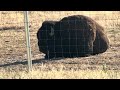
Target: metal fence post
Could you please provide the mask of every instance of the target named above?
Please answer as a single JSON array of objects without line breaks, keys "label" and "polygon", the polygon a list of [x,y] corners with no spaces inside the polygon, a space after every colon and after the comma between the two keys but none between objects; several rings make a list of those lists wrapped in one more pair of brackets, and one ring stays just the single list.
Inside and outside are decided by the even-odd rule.
[{"label": "metal fence post", "polygon": [[28,67],[29,71],[32,71],[32,63],[31,56],[31,52],[30,39],[29,26],[29,20],[28,15],[28,11],[24,11],[24,16],[25,30],[26,36],[27,50],[27,55],[28,63]]}]

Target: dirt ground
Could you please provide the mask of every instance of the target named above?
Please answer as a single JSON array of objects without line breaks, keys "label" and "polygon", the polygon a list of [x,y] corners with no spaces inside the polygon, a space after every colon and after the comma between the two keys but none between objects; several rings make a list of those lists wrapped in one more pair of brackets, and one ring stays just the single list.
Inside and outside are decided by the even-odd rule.
[{"label": "dirt ground", "polygon": [[[72,69],[76,70],[80,69],[81,70],[88,70],[86,69],[95,70],[100,70],[104,69],[111,70],[120,70],[120,23],[120,19],[111,20],[112,22],[112,24],[116,24],[118,25],[117,27],[113,26],[114,28],[106,26],[106,33],[110,41],[110,48],[104,53],[98,55],[86,57],[72,58],[62,58],[50,60],[45,60],[44,58],[44,54],[40,53],[38,50],[36,33],[42,22],[43,21],[45,20],[45,17],[41,17],[43,18],[40,24],[35,27],[37,22],[36,23],[32,22],[29,24],[31,24],[30,33],[31,43],[32,55],[31,60],[32,58],[33,68],[37,68],[41,69],[41,66],[45,65],[46,66],[45,70],[49,70],[53,68],[59,69],[62,65],[63,69],[68,70]],[[4,30],[0,30],[0,70],[4,69],[9,70],[25,70],[28,68],[27,61],[26,47],[25,32],[23,28],[19,29],[12,29]],[[99,21],[102,25],[103,24],[101,20],[102,17],[97,15],[96,14],[96,18],[94,15],[94,19],[97,18],[101,18],[97,20]],[[54,13],[54,17],[58,17],[56,16],[60,14],[61,18],[63,13]],[[108,21],[104,19],[103,22],[105,23],[111,21]],[[42,12],[37,16],[42,16],[43,12]],[[106,17],[110,15],[104,13],[104,17],[106,14]],[[68,13],[66,14],[64,14],[64,16],[70,14]],[[35,21],[32,17],[31,21]],[[116,14],[116,16],[120,16],[119,14]],[[53,11],[51,14],[52,17],[53,13]],[[45,13],[44,15],[46,15]],[[115,21],[117,20],[117,22]],[[106,23],[105,25],[107,25]],[[33,15],[34,17],[34,14]],[[112,19],[112,16],[111,17]],[[108,24],[109,26],[109,23]]]}]

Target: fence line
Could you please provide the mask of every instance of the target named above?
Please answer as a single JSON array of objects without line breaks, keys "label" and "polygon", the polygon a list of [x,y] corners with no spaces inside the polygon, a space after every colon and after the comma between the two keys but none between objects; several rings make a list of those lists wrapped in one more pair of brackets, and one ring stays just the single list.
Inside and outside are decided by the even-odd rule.
[{"label": "fence line", "polygon": [[25,29],[26,33],[25,31],[26,35],[26,39],[27,45],[26,44],[27,48],[27,53],[28,61],[28,65],[29,71],[32,71],[32,65],[31,54],[31,50],[30,39],[29,26],[29,22],[28,11],[26,11],[24,12],[25,16],[24,19],[25,17]]}]

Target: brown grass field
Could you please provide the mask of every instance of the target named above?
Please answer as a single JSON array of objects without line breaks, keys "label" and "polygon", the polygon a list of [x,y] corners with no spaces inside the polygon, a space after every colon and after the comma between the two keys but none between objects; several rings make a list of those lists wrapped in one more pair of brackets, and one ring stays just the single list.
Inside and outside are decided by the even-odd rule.
[{"label": "brown grass field", "polygon": [[[28,73],[27,57],[26,44],[25,34],[24,23],[24,16],[23,12],[17,11],[5,11],[1,11],[0,14],[0,66],[0,79],[52,79],[120,79],[120,12],[118,11],[31,11],[29,14],[30,34],[31,43],[32,57],[31,57],[33,64],[33,69],[32,71]],[[44,20],[59,20],[65,16],[73,15],[77,15],[75,14],[80,14],[88,16],[92,18],[101,25],[105,28],[105,31],[110,41],[110,48],[104,53],[98,55],[86,57],[74,58],[65,58],[50,60],[46,60],[43,58],[44,54],[40,53],[38,49],[37,42],[36,34],[39,28]]]}]

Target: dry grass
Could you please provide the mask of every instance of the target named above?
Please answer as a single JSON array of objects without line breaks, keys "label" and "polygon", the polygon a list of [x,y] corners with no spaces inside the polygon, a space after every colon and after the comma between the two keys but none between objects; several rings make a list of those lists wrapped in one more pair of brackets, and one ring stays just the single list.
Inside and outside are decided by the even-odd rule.
[{"label": "dry grass", "polygon": [[2,71],[2,73],[0,73],[0,79],[5,79],[3,78],[8,79],[120,79],[120,71],[112,71],[114,70],[110,71],[112,70],[106,72],[102,70],[79,70],[75,71],[73,70],[65,71],[67,70],[62,70],[62,69],[58,71],[58,70],[51,69],[53,70],[49,71],[43,71],[38,69],[36,70],[37,69],[33,70],[34,71],[28,73],[24,71],[14,72],[16,71],[8,72],[6,74],[6,71]]},{"label": "dry grass", "polygon": [[[97,12],[93,11],[60,11],[48,11],[30,12],[29,17],[31,27],[30,28],[31,45],[32,53],[33,66],[33,70],[31,73],[27,73],[26,46],[25,36],[24,23],[24,16],[22,12],[14,12],[10,11],[6,12],[1,11],[0,14],[0,21],[1,19],[0,26],[0,78],[51,78],[49,79],[56,78],[60,78],[58,79],[65,78],[72,78],[76,79],[81,78],[120,78],[120,26],[120,12],[114,11],[101,11]],[[98,55],[88,57],[78,58],[74,58],[70,59],[70,58],[65,59],[45,60],[43,58],[43,54],[38,51],[37,41],[36,34],[39,28],[44,20],[59,20],[65,16],[74,15],[76,14],[80,14],[88,16],[92,18],[105,28],[105,31],[109,38],[110,42],[110,47],[105,53]]]},{"label": "dry grass", "polygon": [[37,67],[34,66],[33,70],[30,72],[26,71],[28,70],[24,68],[24,70],[17,69],[20,67],[15,68],[15,70],[11,68],[1,69],[0,72],[3,72],[1,73],[0,74],[0,79],[120,79],[120,71],[118,70],[108,70],[106,69],[108,68],[103,66],[100,70],[92,70],[88,69],[84,70],[79,69],[79,67],[76,67],[76,69],[74,68],[72,68],[68,70],[68,67],[64,67],[66,66],[62,64],[58,64],[60,65],[56,68],[57,67],[53,67],[55,66],[53,65],[42,64]]}]

